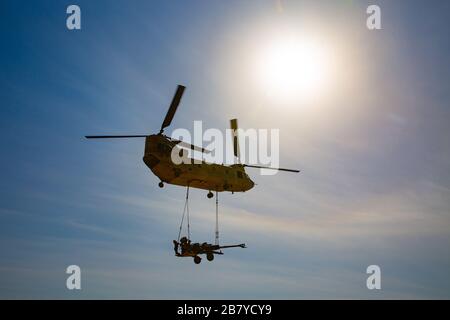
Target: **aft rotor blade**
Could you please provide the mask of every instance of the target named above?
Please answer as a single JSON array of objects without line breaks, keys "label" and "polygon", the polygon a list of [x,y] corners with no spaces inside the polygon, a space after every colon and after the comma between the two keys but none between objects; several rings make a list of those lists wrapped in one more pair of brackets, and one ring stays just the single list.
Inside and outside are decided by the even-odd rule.
[{"label": "aft rotor blade", "polygon": [[185,87],[181,85],[178,85],[177,89],[171,103],[164,120],[161,126],[160,132],[162,133],[164,129],[165,128],[170,125],[175,114],[178,106],[181,100]]},{"label": "aft rotor blade", "polygon": [[211,151],[207,149],[190,144],[180,140],[172,139],[170,139],[174,142],[181,147],[182,147],[193,150],[198,151],[204,153],[211,153]]},{"label": "aft rotor blade", "polygon": [[232,131],[233,147],[234,156],[239,159],[240,156],[239,151],[238,137],[237,132],[238,126],[237,119],[231,119],[230,122],[230,126]]},{"label": "aft rotor blade", "polygon": [[242,166],[246,167],[255,168],[268,169],[282,171],[292,172],[296,172],[297,173],[301,171],[299,170],[294,169],[278,168],[269,167],[254,165],[249,165],[245,164]]},{"label": "aft rotor blade", "polygon": [[137,138],[146,137],[149,135],[88,135],[90,136],[85,136],[85,138],[90,139],[95,139],[112,138]]}]

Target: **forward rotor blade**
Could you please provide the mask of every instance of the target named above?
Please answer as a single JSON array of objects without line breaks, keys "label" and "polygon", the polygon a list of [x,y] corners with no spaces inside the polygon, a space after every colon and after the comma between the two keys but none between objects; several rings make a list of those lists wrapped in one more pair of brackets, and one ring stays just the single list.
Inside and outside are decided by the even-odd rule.
[{"label": "forward rotor blade", "polygon": [[207,149],[190,144],[180,140],[172,139],[171,140],[181,147],[188,149],[189,149],[197,151],[204,153],[211,153],[211,151]]},{"label": "forward rotor blade", "polygon": [[296,172],[297,173],[301,171],[299,170],[294,169],[278,168],[269,167],[254,165],[249,165],[245,164],[242,166],[246,167],[255,168],[268,169],[282,171],[292,172]]},{"label": "forward rotor blade", "polygon": [[149,135],[95,135],[91,136],[91,135],[89,136],[85,136],[85,138],[90,139],[95,139],[112,138],[137,138],[146,137]]},{"label": "forward rotor blade", "polygon": [[161,126],[160,133],[162,133],[164,129],[165,128],[170,125],[182,97],[185,87],[181,85],[178,85],[177,89],[171,103],[164,120]]}]

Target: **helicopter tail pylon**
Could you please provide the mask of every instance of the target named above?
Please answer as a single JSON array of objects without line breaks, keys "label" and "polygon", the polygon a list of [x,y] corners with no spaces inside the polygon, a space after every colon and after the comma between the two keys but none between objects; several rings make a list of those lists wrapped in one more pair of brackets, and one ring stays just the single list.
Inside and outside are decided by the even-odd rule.
[{"label": "helicopter tail pylon", "polygon": [[270,167],[255,165],[245,164],[241,164],[240,159],[239,141],[238,132],[238,124],[237,119],[231,119],[230,122],[233,144],[233,151],[234,155],[237,160],[239,165],[242,165],[242,167],[256,168],[265,169],[275,170],[289,172],[293,172],[297,173],[301,171],[300,170],[292,169],[280,168]]}]

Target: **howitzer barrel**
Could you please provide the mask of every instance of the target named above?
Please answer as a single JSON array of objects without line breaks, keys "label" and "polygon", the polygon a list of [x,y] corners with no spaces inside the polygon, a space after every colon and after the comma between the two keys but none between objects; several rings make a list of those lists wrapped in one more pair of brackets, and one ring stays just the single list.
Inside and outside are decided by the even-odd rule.
[{"label": "howitzer barrel", "polygon": [[231,248],[236,247],[246,248],[245,244],[237,244],[239,245],[234,245],[220,246],[216,246],[218,247],[217,249]]}]

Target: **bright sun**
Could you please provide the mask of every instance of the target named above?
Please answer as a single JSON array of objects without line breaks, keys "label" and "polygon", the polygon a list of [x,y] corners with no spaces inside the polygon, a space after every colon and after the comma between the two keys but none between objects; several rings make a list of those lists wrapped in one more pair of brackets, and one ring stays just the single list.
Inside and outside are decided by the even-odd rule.
[{"label": "bright sun", "polygon": [[325,89],[329,76],[329,57],[327,57],[327,51],[324,47],[313,41],[301,40],[286,40],[276,42],[264,51],[258,68],[260,71],[260,78],[268,95],[276,98],[285,99],[310,98],[316,96]]}]

